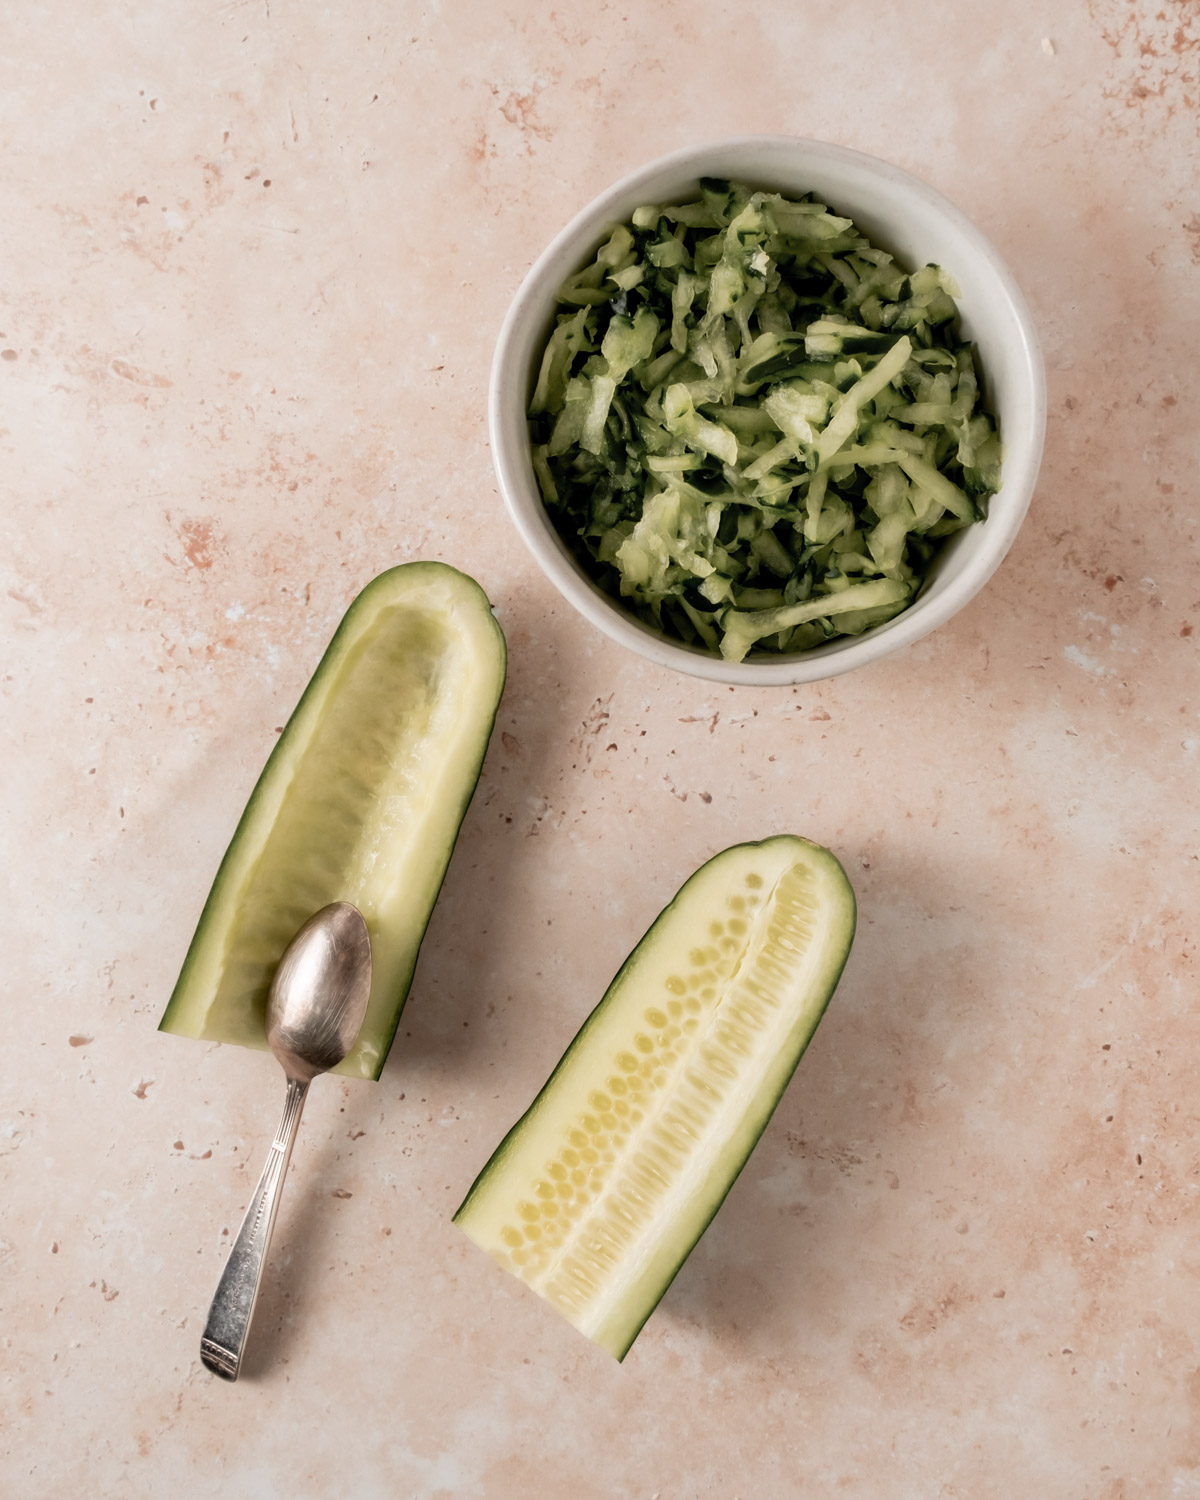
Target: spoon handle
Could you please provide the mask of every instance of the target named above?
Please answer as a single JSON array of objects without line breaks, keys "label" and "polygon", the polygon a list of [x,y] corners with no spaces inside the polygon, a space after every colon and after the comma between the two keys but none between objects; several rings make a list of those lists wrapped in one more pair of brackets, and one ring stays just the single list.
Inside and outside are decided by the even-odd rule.
[{"label": "spoon handle", "polygon": [[211,1371],[224,1379],[236,1381],[259,1289],[285,1177],[309,1085],[307,1081],[288,1079],[284,1111],[268,1160],[253,1195],[216,1290],[201,1341],[201,1361]]}]

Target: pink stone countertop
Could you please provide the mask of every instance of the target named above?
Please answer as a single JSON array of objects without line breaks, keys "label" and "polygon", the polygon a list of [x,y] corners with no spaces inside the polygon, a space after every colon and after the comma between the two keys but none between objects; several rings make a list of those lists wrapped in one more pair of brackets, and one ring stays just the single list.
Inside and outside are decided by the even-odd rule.
[{"label": "pink stone countertop", "polygon": [[[1200,344],[1200,9],[1193,0],[918,3],[477,3],[65,0],[0,16],[0,353],[4,1056],[0,1100],[0,1491],[16,1500],[183,1495],[615,1500],[1200,1497],[1200,1114],[1195,932],[1200,891],[1196,352]],[[892,159],[946,192],[995,240],[1027,294],[1044,341],[1051,401],[1045,467],[1027,524],[998,576],[958,618],[919,645],[857,675],[797,691],[712,688],[639,662],[578,620],[544,581],[504,518],[491,470],[483,406],[495,332],[523,272],[550,236],[605,184],[652,156],[703,139],[755,131],[815,135]],[[443,557],[481,579],[508,634],[512,666],[493,744],[431,927],[398,1043],[380,1085],[319,1082],[301,1134],[244,1381],[218,1384],[197,1359],[204,1312],[282,1103],[273,1059],[155,1031],[214,869],[261,764],[349,598],[388,564]],[[466,1242],[449,1215],[664,899],[712,851],[786,828],[835,847],[860,894],[860,934],[837,999],[747,1169],[622,1367]]]}]

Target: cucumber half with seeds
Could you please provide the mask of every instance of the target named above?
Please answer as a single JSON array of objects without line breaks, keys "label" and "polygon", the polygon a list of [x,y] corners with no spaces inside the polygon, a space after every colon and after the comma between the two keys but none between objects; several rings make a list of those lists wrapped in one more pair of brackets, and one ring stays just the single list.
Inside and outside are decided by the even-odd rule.
[{"label": "cucumber half with seeds", "polygon": [[631,954],[534,1102],[501,1143],[454,1218],[475,1243],[545,1298],[580,1331],[621,1360],[724,1198],[774,1110],[835,989],[852,943],[856,917],[855,897],[841,865],[830,852],[795,836],[779,836],[725,850],[694,873]]},{"label": "cucumber half with seeds", "polygon": [[335,1072],[378,1079],[396,1030],[423,937],[484,758],[505,678],[506,646],[486,596],[475,580],[440,562],[413,562],[380,574],[352,603],[264,768],[217,874],[160,1029],[189,1037],[265,1048],[265,1012],[269,983],[285,947],[308,916],[333,900],[350,901],[363,912],[374,950],[371,995],[359,1041]]}]

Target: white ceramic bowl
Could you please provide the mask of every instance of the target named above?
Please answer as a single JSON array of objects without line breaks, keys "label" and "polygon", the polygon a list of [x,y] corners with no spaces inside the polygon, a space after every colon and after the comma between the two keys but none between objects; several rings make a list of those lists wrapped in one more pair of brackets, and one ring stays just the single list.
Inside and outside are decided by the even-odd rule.
[{"label": "white ceramic bowl", "polygon": [[[680,151],[652,162],[612,185],[557,235],[526,276],[501,329],[493,364],[489,404],[492,450],[500,487],[514,523],[549,579],[585,617],[610,637],[660,665],[719,682],[759,685],[803,683],[834,676],[878,659],[926,635],[963,607],[986,583],[1011,546],[1031,500],[1041,457],[1045,422],[1044,369],[1028,308],[1010,272],[986,237],[943,196],[909,173],[878,159],[835,145],[791,137],[745,137]],[[895,619],[858,637],[837,639],[799,654],[752,656],[737,664],[660,634],[636,619],[588,579],[559,538],[543,505],[531,463],[526,410],[553,320],[556,290],[567,276],[588,263],[611,227],[645,203],[677,203],[699,195],[700,176],[724,177],[795,197],[812,192],[912,269],[934,261],[958,282],[962,329],[977,345],[985,397],[999,421],[1004,453],[1001,490],[990,501],[988,520],[953,535],[942,548],[918,600]]]}]

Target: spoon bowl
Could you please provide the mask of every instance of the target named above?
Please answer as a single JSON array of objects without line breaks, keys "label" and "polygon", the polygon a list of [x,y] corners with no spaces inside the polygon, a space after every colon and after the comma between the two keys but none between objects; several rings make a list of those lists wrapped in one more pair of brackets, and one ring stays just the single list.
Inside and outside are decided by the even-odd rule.
[{"label": "spoon bowl", "polygon": [[371,948],[366,922],[357,908],[348,902],[334,902],[316,913],[299,929],[282,958],[270,988],[266,1015],[268,1044],[289,1078],[306,1081],[337,1066],[355,1043],[365,1016],[371,988]]}]

